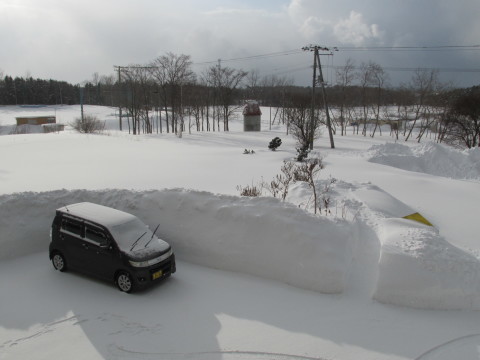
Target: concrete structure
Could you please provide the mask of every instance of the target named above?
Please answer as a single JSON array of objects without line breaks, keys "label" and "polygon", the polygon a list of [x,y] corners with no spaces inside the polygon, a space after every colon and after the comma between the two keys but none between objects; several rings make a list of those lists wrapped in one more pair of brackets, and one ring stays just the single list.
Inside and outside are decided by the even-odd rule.
[{"label": "concrete structure", "polygon": [[258,102],[253,100],[247,100],[245,106],[243,110],[244,122],[244,132],[251,131],[261,131],[261,116],[262,114]]}]

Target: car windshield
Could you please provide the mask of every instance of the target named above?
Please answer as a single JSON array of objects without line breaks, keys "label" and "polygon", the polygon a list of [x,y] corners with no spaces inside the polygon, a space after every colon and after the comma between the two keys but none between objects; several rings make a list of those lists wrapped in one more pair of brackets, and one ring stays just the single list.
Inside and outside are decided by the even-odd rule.
[{"label": "car windshield", "polygon": [[130,221],[111,227],[112,234],[115,238],[119,247],[125,251],[129,251],[137,240],[139,240],[135,247],[144,247],[147,242],[152,238],[152,232],[142,221],[137,218],[135,218]]}]

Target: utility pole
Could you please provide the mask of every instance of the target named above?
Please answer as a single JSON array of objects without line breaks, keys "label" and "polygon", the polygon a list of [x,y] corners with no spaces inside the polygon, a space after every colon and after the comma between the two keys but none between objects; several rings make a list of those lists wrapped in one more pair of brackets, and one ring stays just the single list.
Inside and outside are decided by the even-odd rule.
[{"label": "utility pole", "polygon": [[[121,79],[121,69],[124,67],[120,66],[114,66],[118,72],[118,83],[119,89],[120,91]],[[119,130],[122,131],[122,109],[120,101],[119,104]]]},{"label": "utility pole", "polygon": [[80,90],[80,96],[81,114],[81,120],[83,126],[84,120],[84,105],[83,107],[84,101],[84,87],[80,87],[79,92]]},{"label": "utility pole", "polygon": [[[330,142],[331,148],[335,148],[334,143],[333,134],[329,112],[326,93],[325,89],[323,76],[321,66],[319,50],[331,52],[328,54],[323,54],[331,56],[333,55],[329,48],[323,47],[316,45],[311,45],[302,48],[302,50],[307,51],[313,51],[314,53],[313,77],[312,86],[311,120],[310,149],[311,151],[313,148],[314,135],[315,123],[315,90],[317,82],[321,83],[322,92],[322,96],[324,104],[325,109]],[[316,73],[317,66],[318,64],[319,73],[318,80]],[[334,50],[338,50],[335,47]]]}]

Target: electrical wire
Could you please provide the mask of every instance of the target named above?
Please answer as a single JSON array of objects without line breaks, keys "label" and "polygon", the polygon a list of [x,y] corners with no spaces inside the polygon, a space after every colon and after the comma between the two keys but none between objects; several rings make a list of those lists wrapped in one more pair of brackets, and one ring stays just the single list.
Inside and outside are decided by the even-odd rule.
[{"label": "electrical wire", "polygon": [[289,50],[285,51],[269,53],[265,54],[254,55],[242,57],[233,58],[229,59],[218,59],[213,61],[195,62],[194,65],[200,65],[216,63],[220,60],[222,62],[242,61],[249,60],[253,60],[269,58],[275,57],[292,55],[301,53],[304,52],[300,49],[292,49],[294,50]]},{"label": "electrical wire", "polygon": [[[445,51],[480,51],[480,45],[449,45],[427,46],[371,46],[359,47],[337,46],[331,48],[342,52],[395,52],[399,51],[420,52]],[[215,64],[219,62],[224,63],[242,61],[254,61],[278,57],[297,55],[306,52],[301,49],[292,49],[283,51],[261,54],[225,59],[221,59],[199,62],[195,62],[191,65],[202,65]],[[452,72],[475,73],[480,72],[480,68],[446,68],[424,67],[382,67],[387,71],[407,71],[430,70],[435,70],[441,72]],[[273,69],[270,75],[276,74],[277,75],[296,72],[312,68],[312,65],[291,64],[285,67],[280,67]],[[333,65],[333,55],[332,59],[328,61],[324,67],[328,69],[334,69],[325,78],[333,77],[333,71],[343,67]]]}]

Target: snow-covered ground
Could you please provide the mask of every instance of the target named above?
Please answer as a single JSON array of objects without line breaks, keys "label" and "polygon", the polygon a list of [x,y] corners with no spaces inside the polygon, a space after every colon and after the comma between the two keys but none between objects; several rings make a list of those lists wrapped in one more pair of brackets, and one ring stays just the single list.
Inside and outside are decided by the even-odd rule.
[{"label": "snow-covered ground", "polygon": [[[476,212],[480,201],[480,148],[462,152],[432,143],[395,143],[391,137],[336,136],[336,149],[330,149],[326,138],[318,139],[315,150],[326,165],[317,179],[317,189],[331,200],[327,214],[313,216],[311,192],[303,183],[293,184],[285,202],[271,197],[239,198],[237,186],[255,185],[278,174],[283,161],[294,158],[295,143],[276,122],[269,131],[269,109],[263,109],[262,133],[243,133],[241,120],[233,120],[230,132],[183,134],[182,139],[168,133],[134,136],[118,132],[114,108],[87,106],[84,110],[106,122],[104,135],[81,135],[68,130],[59,133],[0,136],[0,359],[156,359],[416,359],[421,360],[480,359],[480,244]],[[177,273],[170,279],[147,291],[130,295],[120,293],[114,286],[76,274],[55,272],[48,259],[49,228],[56,208],[78,201],[92,201],[133,213],[153,227],[160,223],[158,235],[171,243],[178,257]],[[17,116],[40,114],[57,116],[57,121],[68,125],[81,114],[78,106],[28,108],[0,107],[2,134],[8,133]],[[403,217],[419,213],[434,225],[430,227]],[[275,152],[266,149],[270,140],[279,135],[283,145]],[[243,154],[244,149],[254,150],[255,154]]]}]

